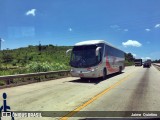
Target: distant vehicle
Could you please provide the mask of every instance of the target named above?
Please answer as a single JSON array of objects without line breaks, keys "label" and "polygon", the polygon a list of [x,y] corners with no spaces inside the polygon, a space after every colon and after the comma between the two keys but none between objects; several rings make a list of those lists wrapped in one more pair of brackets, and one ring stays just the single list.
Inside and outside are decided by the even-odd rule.
[{"label": "distant vehicle", "polygon": [[151,65],[149,61],[145,61],[143,65],[143,68],[148,67],[146,68],[150,68]]},{"label": "distant vehicle", "polygon": [[152,62],[151,59],[147,59],[147,61],[149,65],[150,67]]},{"label": "distant vehicle", "polygon": [[142,59],[135,59],[134,62],[135,66],[142,66]]},{"label": "distant vehicle", "polygon": [[70,72],[72,76],[76,77],[80,77],[81,79],[86,78],[94,78],[103,77],[103,79],[106,79],[106,75],[107,75],[118,72],[121,73],[122,71],[125,67],[124,63],[125,61],[125,53],[117,48],[107,43],[103,40],[89,40],[91,41],[86,41],[80,42],[74,45],[73,49],[70,49],[65,52],[67,53],[72,50],[71,55],[70,63],[71,67],[71,71]]}]

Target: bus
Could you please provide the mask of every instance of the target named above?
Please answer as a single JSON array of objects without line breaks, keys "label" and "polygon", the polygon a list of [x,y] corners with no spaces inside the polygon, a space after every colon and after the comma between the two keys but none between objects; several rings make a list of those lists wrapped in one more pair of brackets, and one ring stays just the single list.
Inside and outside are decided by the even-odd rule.
[{"label": "bus", "polygon": [[106,80],[106,76],[110,74],[118,72],[121,73],[122,71],[125,67],[124,62],[125,64],[125,53],[121,50],[115,47],[103,40],[88,40],[90,41],[85,41],[77,43],[73,46],[73,49],[70,49],[66,51],[67,54],[70,50],[71,52],[70,64],[71,68],[70,72],[73,77],[80,77],[81,79],[88,78],[97,78],[101,77]]}]

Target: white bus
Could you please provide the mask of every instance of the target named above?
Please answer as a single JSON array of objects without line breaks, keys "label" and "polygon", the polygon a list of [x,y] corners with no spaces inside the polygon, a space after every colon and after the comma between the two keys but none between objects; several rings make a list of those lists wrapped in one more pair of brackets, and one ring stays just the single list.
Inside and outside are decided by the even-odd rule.
[{"label": "white bus", "polygon": [[86,41],[80,42],[74,45],[73,49],[70,49],[66,51],[67,54],[70,50],[71,51],[71,55],[70,62],[71,70],[70,72],[73,77],[80,77],[81,79],[86,78],[94,78],[103,77],[103,79],[106,79],[106,75],[108,75],[113,73],[120,72],[121,73],[125,66],[124,64],[125,58],[125,53],[117,48],[111,45],[103,40],[88,40],[90,41]]}]

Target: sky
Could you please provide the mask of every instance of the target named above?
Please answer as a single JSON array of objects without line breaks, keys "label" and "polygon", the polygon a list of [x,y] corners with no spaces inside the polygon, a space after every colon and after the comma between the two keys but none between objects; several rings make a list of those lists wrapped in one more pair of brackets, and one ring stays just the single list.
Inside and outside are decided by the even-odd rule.
[{"label": "sky", "polygon": [[0,0],[0,37],[2,40],[2,49],[13,49],[21,47],[25,47],[29,45],[38,45],[40,40],[41,45],[45,45],[50,44],[62,46],[73,46],[75,43],[87,40],[92,40],[99,39],[104,40],[117,47],[127,53],[131,53],[137,58],[143,58],[160,59],[160,6],[160,0]]}]

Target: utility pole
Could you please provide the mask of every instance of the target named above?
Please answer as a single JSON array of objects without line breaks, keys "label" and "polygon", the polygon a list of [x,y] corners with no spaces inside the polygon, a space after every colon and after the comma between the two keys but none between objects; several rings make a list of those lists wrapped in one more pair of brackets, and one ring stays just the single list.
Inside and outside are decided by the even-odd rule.
[{"label": "utility pole", "polygon": [[0,39],[0,52],[2,47],[2,42],[6,41],[5,40],[1,38]]},{"label": "utility pole", "polygon": [[39,46],[38,46],[40,53],[42,49],[41,46],[41,41],[39,41]]}]

